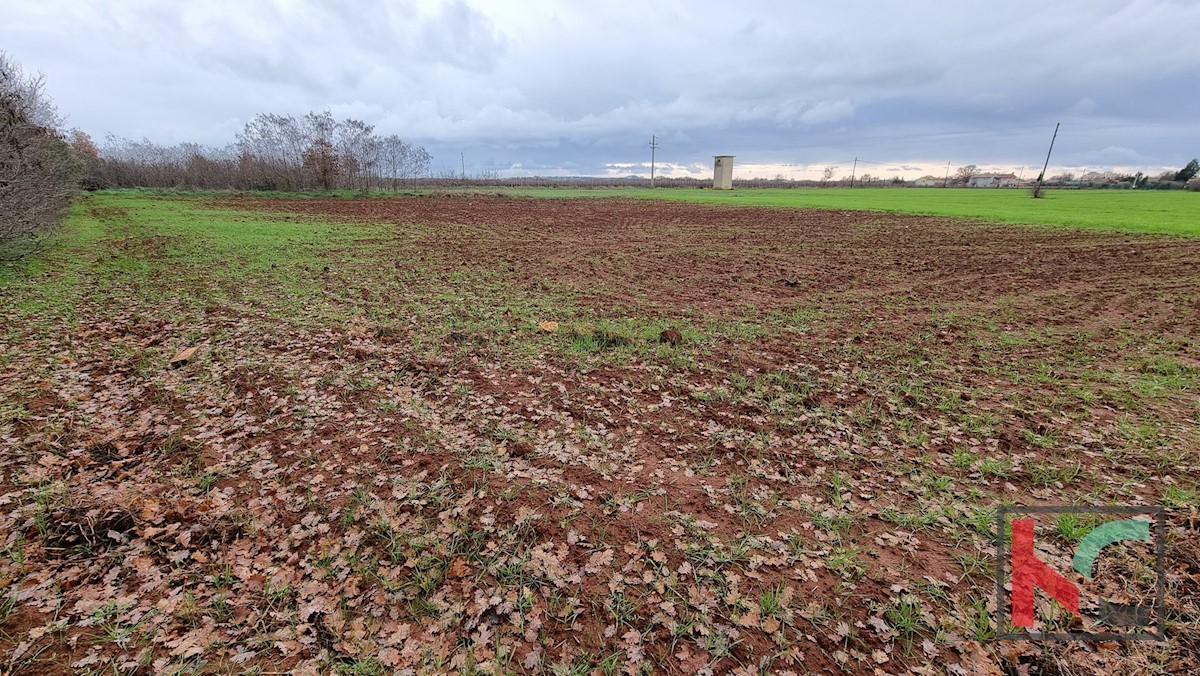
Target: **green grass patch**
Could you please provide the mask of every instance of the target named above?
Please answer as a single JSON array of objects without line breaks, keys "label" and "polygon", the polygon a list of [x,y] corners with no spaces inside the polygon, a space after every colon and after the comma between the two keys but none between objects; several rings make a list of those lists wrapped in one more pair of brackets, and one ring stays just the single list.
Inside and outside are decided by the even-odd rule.
[{"label": "green grass patch", "polygon": [[1026,190],[1012,189],[872,188],[864,189],[828,188],[707,190],[692,189],[599,188],[585,189],[525,188],[506,190],[510,194],[549,198],[590,197],[648,198],[725,205],[879,211],[960,217],[1007,223],[1079,227],[1127,232],[1200,236],[1200,194],[1186,191],[1092,190],[1048,190],[1043,198],[1034,200]]}]

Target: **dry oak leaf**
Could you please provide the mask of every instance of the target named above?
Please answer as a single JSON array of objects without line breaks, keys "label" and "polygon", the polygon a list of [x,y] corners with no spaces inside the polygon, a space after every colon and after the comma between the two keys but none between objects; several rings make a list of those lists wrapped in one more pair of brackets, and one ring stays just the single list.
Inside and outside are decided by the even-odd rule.
[{"label": "dry oak leaf", "polygon": [[170,361],[170,366],[179,366],[185,364],[193,357],[194,357],[200,346],[193,346],[185,349],[176,354]]},{"label": "dry oak leaf", "polygon": [[465,559],[461,557],[455,557],[451,562],[447,572],[450,578],[461,578],[465,577],[470,573]]},{"label": "dry oak leaf", "polygon": [[546,333],[551,333],[556,332],[559,328],[559,322],[550,320],[552,321],[544,321],[539,323],[538,326],[539,331]]},{"label": "dry oak leaf", "polygon": [[590,557],[585,567],[585,572],[589,574],[596,574],[603,568],[612,563],[615,554],[612,549],[607,549],[602,551],[593,553]]}]

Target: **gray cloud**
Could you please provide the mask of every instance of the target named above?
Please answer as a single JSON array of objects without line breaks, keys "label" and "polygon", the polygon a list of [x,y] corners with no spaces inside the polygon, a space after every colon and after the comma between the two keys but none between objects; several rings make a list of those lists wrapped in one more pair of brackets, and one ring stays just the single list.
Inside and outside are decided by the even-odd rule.
[{"label": "gray cloud", "polygon": [[1055,122],[1063,122],[1055,163],[1065,166],[1175,166],[1200,153],[1200,137],[1191,114],[1200,102],[1200,45],[1192,36],[1200,21],[1200,3],[1165,0],[1107,0],[949,4],[862,2],[825,7],[804,3],[721,3],[700,1],[581,3],[265,0],[205,2],[51,0],[5,8],[0,44],[28,67],[46,71],[52,92],[72,124],[101,137],[107,132],[171,143],[186,140],[222,144],[258,111],[293,113],[328,108],[429,146],[437,162],[454,165],[464,151],[470,169],[510,170],[514,173],[596,173],[642,171],[651,132],[661,139],[660,157],[672,172],[704,171],[713,153],[736,153],[740,166],[757,165],[796,173],[859,156],[880,170],[911,175],[951,163],[1016,166],[1038,164]]}]

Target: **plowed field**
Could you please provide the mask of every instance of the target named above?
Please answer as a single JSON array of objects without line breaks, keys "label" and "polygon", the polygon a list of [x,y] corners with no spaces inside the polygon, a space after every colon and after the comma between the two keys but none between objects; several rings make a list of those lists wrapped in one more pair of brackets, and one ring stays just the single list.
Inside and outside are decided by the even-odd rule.
[{"label": "plowed field", "polygon": [[[610,199],[522,199],[488,195],[382,199],[168,199],[99,194],[76,207],[65,241],[0,285],[0,442],[1,649],[15,673],[133,672],[542,673],[1112,673],[1183,673],[1200,668],[1200,545],[1200,239],[1052,229],[871,212],[746,208]],[[1046,644],[995,641],[995,516],[998,505],[1165,505],[1167,643]],[[1086,616],[1105,598],[1130,604],[1154,599],[1151,544],[1136,542],[1106,548],[1092,581],[1076,575]],[[1071,516],[1038,521],[1038,556],[1067,575],[1078,540],[1098,522]],[[1094,630],[1095,619],[1075,617],[1039,595],[1039,628]]]}]

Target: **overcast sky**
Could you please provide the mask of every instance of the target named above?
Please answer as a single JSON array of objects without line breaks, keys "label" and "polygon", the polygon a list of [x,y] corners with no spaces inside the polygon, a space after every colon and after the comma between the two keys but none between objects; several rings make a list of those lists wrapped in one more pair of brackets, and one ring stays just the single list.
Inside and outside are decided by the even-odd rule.
[{"label": "overcast sky", "polygon": [[813,175],[826,165],[861,157],[860,172],[913,177],[968,163],[1037,175],[1056,121],[1062,123],[1052,168],[1179,168],[1200,152],[1200,2],[1193,0],[1093,0],[938,2],[709,2],[705,0],[442,2],[399,0],[0,0],[0,48],[49,78],[49,91],[73,125],[101,139],[108,133],[170,144],[187,140],[223,146],[258,112],[300,113],[328,108],[338,117],[354,117],[428,147],[436,167],[457,167],[463,151],[468,171],[497,170],[510,174],[624,175],[648,170],[650,135],[658,134],[663,173],[710,174],[712,154],[736,154],[738,176]]}]

